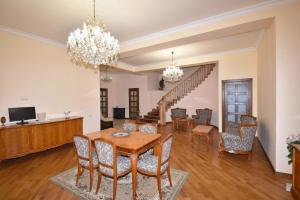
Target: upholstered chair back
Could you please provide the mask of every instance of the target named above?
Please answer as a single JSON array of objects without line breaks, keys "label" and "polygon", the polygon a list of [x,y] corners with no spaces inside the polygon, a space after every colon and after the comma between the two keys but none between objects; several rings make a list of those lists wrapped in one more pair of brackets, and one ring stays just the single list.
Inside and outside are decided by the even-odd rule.
[{"label": "upholstered chair back", "polygon": [[240,118],[241,124],[256,124],[257,122],[257,118],[253,116],[249,115],[241,115]]},{"label": "upholstered chair back", "polygon": [[123,130],[125,131],[132,132],[137,130],[137,128],[136,124],[132,123],[124,123],[123,126]]},{"label": "upholstered chair back", "polygon": [[104,165],[113,166],[114,152],[114,148],[112,144],[101,140],[95,140],[95,145],[98,158],[100,164]]},{"label": "upholstered chair back", "polygon": [[[74,136],[73,138],[77,154],[79,156],[83,158],[89,159],[90,150],[89,147],[89,142],[88,138],[81,136]],[[79,160],[81,160],[80,158]]]},{"label": "upholstered chair back", "polygon": [[204,124],[206,125],[211,123],[212,110],[207,108],[203,109],[196,109],[196,116],[194,116],[195,120],[197,124]]},{"label": "upholstered chair back", "polygon": [[241,126],[240,130],[241,130],[242,137],[241,146],[241,150],[246,151],[250,151],[252,148],[253,142],[256,134],[257,126]]},{"label": "upholstered chair back", "polygon": [[140,126],[139,127],[139,131],[143,133],[153,134],[157,133],[157,127],[153,125],[149,124],[145,124]]},{"label": "upholstered chair back", "polygon": [[162,148],[161,163],[162,163],[169,159],[170,155],[171,147],[173,138],[171,137],[173,136],[170,137],[163,142]]},{"label": "upholstered chair back", "polygon": [[173,108],[175,109],[171,109],[171,117],[174,118],[183,118],[187,117],[186,110],[187,109],[179,108]]}]

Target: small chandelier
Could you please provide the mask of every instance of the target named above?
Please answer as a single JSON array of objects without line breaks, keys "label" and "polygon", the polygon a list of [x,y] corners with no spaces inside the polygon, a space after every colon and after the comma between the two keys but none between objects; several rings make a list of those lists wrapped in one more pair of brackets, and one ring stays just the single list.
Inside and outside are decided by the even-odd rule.
[{"label": "small chandelier", "polygon": [[109,82],[112,81],[112,77],[107,75],[109,74],[107,73],[108,71],[108,67],[107,65],[106,70],[105,76],[100,76],[100,80],[105,82]]},{"label": "small chandelier", "polygon": [[181,79],[183,75],[183,69],[182,71],[179,67],[175,66],[173,56],[174,56],[174,52],[172,50],[172,65],[167,67],[163,72],[163,77],[167,80],[165,81],[172,82],[176,82],[180,80],[181,80]]},{"label": "small chandelier", "polygon": [[110,32],[105,32],[105,25],[96,20],[95,13],[95,0],[94,1],[94,14],[93,19],[89,18],[83,25],[83,29],[77,29],[73,32],[71,32],[68,38],[67,45],[67,49],[72,59],[77,62],[81,62],[87,64],[94,65],[96,69],[101,65],[107,65],[112,63],[117,60],[117,57],[119,53],[120,49],[118,42],[118,40],[111,36]]}]

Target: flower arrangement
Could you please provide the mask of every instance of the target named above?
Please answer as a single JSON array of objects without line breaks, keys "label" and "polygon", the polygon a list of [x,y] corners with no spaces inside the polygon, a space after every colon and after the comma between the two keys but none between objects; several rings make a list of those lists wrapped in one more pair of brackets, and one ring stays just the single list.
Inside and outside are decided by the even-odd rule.
[{"label": "flower arrangement", "polygon": [[289,152],[287,156],[289,159],[288,164],[291,164],[292,162],[293,155],[292,144],[300,144],[300,134],[296,134],[298,135],[290,135],[286,140],[287,145],[288,143],[287,148]]}]

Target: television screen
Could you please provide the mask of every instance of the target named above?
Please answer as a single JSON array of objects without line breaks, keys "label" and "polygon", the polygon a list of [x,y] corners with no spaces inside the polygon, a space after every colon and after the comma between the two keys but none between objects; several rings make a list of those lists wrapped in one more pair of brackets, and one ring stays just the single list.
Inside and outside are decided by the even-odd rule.
[{"label": "television screen", "polygon": [[21,121],[33,119],[36,119],[36,114],[35,107],[20,107],[16,108],[10,108],[8,109],[9,113],[9,119],[11,122],[16,121]]}]

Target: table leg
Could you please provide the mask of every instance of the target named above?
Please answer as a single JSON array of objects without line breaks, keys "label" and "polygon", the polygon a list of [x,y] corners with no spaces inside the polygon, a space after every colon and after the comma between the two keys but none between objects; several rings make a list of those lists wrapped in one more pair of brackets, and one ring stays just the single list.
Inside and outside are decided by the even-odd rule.
[{"label": "table leg", "polygon": [[132,199],[134,200],[136,199],[136,195],[137,181],[137,165],[138,155],[136,154],[131,154],[130,158],[131,158],[132,174],[132,190],[133,188],[132,195]]}]

